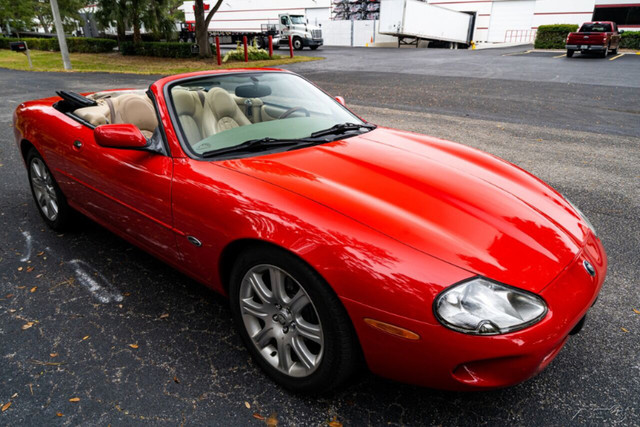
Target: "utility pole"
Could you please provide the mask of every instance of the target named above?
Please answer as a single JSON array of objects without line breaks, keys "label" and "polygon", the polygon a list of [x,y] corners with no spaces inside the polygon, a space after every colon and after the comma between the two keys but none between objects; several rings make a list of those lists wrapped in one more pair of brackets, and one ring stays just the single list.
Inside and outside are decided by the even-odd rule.
[{"label": "utility pole", "polygon": [[53,17],[55,24],[57,36],[65,70],[70,70],[72,69],[71,65],[63,27],[59,10],[57,0],[50,0]]}]

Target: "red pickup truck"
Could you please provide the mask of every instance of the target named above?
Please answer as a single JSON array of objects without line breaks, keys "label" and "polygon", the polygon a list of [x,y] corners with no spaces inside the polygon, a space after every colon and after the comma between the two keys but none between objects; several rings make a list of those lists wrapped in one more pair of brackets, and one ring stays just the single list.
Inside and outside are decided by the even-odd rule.
[{"label": "red pickup truck", "polygon": [[596,52],[605,57],[611,52],[617,55],[622,31],[619,31],[615,22],[606,21],[604,22],[588,22],[583,24],[580,28],[578,32],[573,32],[569,34],[566,41],[567,57],[572,57],[575,51],[580,51],[581,53]]}]

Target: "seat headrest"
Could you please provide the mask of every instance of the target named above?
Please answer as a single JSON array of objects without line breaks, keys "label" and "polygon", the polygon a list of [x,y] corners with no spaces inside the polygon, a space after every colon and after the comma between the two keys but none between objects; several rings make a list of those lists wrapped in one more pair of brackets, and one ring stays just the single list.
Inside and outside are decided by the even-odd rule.
[{"label": "seat headrest", "polygon": [[157,128],[158,124],[155,112],[149,99],[142,96],[134,95],[124,95],[117,98],[118,100],[117,110],[120,114],[122,123],[130,123],[135,125],[141,130],[151,131],[152,132]]},{"label": "seat headrest", "polygon": [[213,88],[206,94],[206,101],[210,108],[218,119],[225,117],[233,117],[237,113],[238,109],[237,105],[229,93],[225,90],[221,88]]},{"label": "seat headrest", "polygon": [[172,92],[174,106],[178,115],[188,115],[192,116],[195,115],[197,106],[193,93],[186,90],[178,89],[174,89]]}]

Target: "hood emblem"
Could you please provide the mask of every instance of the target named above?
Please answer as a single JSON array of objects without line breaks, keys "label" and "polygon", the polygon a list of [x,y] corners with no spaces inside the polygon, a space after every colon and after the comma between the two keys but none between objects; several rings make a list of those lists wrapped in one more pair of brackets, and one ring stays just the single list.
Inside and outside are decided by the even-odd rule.
[{"label": "hood emblem", "polygon": [[585,260],[583,261],[583,265],[585,269],[590,276],[594,277],[596,273],[595,269],[589,261]]}]

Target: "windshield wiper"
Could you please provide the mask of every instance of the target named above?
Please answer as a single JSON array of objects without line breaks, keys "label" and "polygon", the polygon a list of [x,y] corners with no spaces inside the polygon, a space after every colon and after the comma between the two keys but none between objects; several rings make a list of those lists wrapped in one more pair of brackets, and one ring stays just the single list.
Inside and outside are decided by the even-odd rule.
[{"label": "windshield wiper", "polygon": [[296,146],[304,144],[314,144],[328,142],[326,139],[309,138],[287,139],[280,139],[268,137],[245,141],[240,144],[230,147],[207,151],[202,154],[203,157],[209,157],[255,151],[266,148],[269,149]]},{"label": "windshield wiper", "polygon": [[354,131],[359,130],[363,128],[371,130],[376,128],[376,126],[371,124],[365,123],[360,124],[352,123],[342,123],[334,125],[330,128],[314,132],[310,135],[312,138],[317,137],[331,135],[343,134],[349,131]]}]

